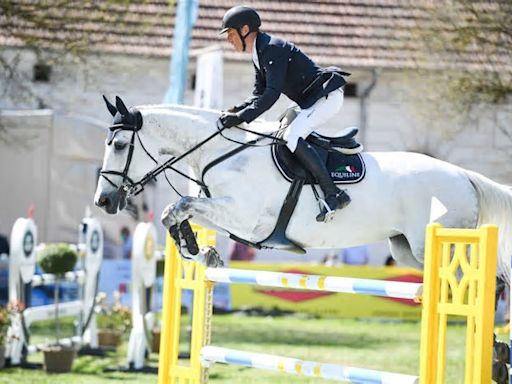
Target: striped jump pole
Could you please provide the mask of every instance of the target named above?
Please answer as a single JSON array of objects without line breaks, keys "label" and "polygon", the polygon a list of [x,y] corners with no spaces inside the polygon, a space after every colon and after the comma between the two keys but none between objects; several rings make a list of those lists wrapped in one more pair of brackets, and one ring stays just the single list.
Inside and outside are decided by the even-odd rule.
[{"label": "striped jump pole", "polygon": [[201,355],[202,363],[205,367],[213,363],[221,363],[267,370],[297,375],[358,384],[378,383],[379,384],[419,384],[419,377],[415,376],[385,372],[373,370],[349,367],[338,365],[313,362],[267,354],[247,352],[212,346],[205,346],[202,350]]},{"label": "striped jump pole", "polygon": [[422,289],[422,284],[418,283],[397,282],[389,281],[364,279],[337,277],[262,271],[221,268],[208,268],[205,272],[205,276],[208,281],[221,283],[240,284],[246,284],[262,286],[324,291],[342,293],[362,294],[398,298],[420,300]]}]

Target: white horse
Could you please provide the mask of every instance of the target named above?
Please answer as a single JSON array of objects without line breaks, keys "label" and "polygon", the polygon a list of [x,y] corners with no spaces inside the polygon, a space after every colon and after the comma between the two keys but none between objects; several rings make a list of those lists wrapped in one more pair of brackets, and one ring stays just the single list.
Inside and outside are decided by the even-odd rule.
[{"label": "white horse", "polygon": [[[186,162],[211,193],[211,197],[184,197],[166,208],[162,216],[163,225],[169,228],[190,218],[198,224],[256,243],[266,239],[274,229],[279,212],[290,185],[279,173],[271,158],[269,147],[248,147],[214,166],[203,175],[204,170],[211,162],[241,145],[219,135],[216,123],[220,112],[180,106],[141,106],[129,112],[118,97],[115,107],[107,102],[110,112],[115,115],[105,147],[102,177],[98,181],[95,203],[112,215],[125,206],[127,192],[140,188],[138,181],[150,179],[159,155],[185,156],[180,160]],[[344,186],[353,200],[350,205],[337,213],[330,223],[319,223],[314,220],[319,207],[311,190],[304,188],[286,231],[287,237],[304,248],[342,248],[388,239],[392,256],[401,263],[423,269],[425,229],[430,220],[431,204],[434,198],[446,207],[446,212],[435,220],[447,227],[474,228],[487,223],[498,225],[500,229],[498,275],[509,283],[512,248],[511,223],[512,217],[512,194],[508,187],[496,183],[481,175],[421,154],[402,152],[365,152],[363,156],[366,166],[366,176],[361,182]],[[223,135],[239,142],[251,141],[256,136],[235,128],[223,131]],[[248,126],[254,131],[273,130],[259,121]],[[181,248],[182,256],[191,257],[185,248]]]}]

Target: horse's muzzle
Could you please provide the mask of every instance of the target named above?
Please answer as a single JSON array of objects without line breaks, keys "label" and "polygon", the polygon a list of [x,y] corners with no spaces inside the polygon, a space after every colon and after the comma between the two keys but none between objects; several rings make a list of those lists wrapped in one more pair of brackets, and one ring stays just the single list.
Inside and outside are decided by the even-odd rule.
[{"label": "horse's muzzle", "polygon": [[95,205],[103,209],[106,213],[111,214],[115,214],[119,211],[125,208],[127,202],[126,199],[126,194],[119,191],[112,193],[103,193],[95,200]]}]

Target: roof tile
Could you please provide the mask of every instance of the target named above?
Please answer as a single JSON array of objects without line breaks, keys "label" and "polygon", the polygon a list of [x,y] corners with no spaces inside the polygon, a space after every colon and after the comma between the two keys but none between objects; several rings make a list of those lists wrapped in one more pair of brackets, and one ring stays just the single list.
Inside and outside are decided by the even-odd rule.
[{"label": "roof tile", "polygon": [[[416,36],[418,28],[428,28],[430,21],[426,9],[437,6],[435,0],[246,0],[245,3],[256,8],[262,17],[262,29],[292,41],[321,64],[332,64],[340,66],[406,68],[428,65],[419,51]],[[171,53],[175,14],[175,8],[170,6],[168,0],[141,0],[126,2],[67,1],[51,0],[42,3],[32,0],[12,0],[11,5],[33,15],[38,15],[54,24],[53,28],[38,28],[35,23],[0,15],[0,45],[22,46],[25,39],[33,37],[41,39],[41,46],[57,48],[70,37],[79,41],[86,41],[94,51],[161,56],[167,56]],[[247,60],[246,56],[233,51],[218,33],[224,12],[236,3],[232,0],[201,0],[196,23],[192,35],[191,48],[199,48],[220,44],[225,50],[227,60]],[[445,65],[478,66],[486,60],[479,52],[469,50],[467,55],[458,56],[456,61]],[[507,67],[507,57],[498,57],[497,62]],[[489,3],[485,11],[493,12],[494,7]]]}]

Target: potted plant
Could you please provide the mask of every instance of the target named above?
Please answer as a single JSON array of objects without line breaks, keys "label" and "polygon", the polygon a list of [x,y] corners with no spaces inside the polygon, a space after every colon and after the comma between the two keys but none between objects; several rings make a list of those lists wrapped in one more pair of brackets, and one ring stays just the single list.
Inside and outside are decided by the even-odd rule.
[{"label": "potted plant", "polygon": [[47,345],[43,351],[44,355],[44,365],[47,372],[58,373],[70,372],[76,351],[73,346],[67,347],[60,344],[60,327],[58,307],[59,301],[59,285],[66,272],[72,271],[76,263],[78,256],[76,251],[68,244],[61,243],[57,244],[49,244],[38,254],[38,262],[42,270],[46,273],[55,274],[55,289],[54,293],[55,309],[55,343]]},{"label": "potted plant", "polygon": [[131,312],[129,308],[121,304],[120,293],[116,291],[114,294],[114,304],[110,307],[107,302],[107,295],[101,291],[97,297],[97,302],[100,306],[101,316],[97,317],[98,325],[98,343],[101,347],[114,348],[120,344],[121,336],[127,332],[131,327]]}]

